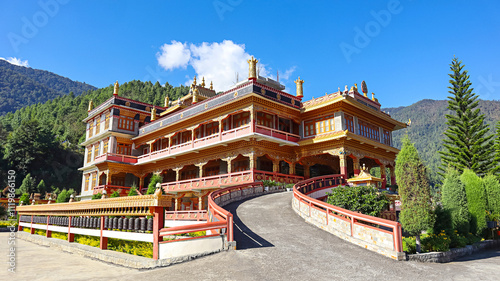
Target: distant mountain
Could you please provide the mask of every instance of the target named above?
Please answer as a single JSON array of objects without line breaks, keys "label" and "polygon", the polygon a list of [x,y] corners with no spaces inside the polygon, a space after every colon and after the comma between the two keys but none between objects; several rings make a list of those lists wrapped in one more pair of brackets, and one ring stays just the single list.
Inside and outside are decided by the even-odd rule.
[{"label": "distant mountain", "polygon": [[[441,164],[441,159],[438,151],[443,149],[442,142],[444,135],[443,133],[447,128],[445,115],[452,113],[447,109],[448,103],[446,100],[433,100],[425,99],[409,106],[393,108],[384,108],[382,109],[390,114],[395,119],[399,121],[406,122],[411,118],[411,127],[394,132],[393,136],[394,140],[394,144],[397,148],[401,149],[401,139],[407,132],[412,142],[414,142],[420,156],[426,163],[429,173],[430,180],[434,184],[440,183],[441,180],[438,174],[438,168]],[[479,100],[479,106],[481,113],[485,115],[485,121],[490,127],[490,133],[495,133],[494,128],[496,122],[500,121],[500,101],[484,100]]]},{"label": "distant mountain", "polygon": [[9,112],[13,112],[25,106],[38,103],[43,103],[51,99],[68,94],[72,91],[75,95],[79,95],[83,92],[97,89],[94,86],[79,82],[73,81],[68,78],[60,76],[51,72],[32,68],[14,65],[4,60],[0,60],[0,116]]}]

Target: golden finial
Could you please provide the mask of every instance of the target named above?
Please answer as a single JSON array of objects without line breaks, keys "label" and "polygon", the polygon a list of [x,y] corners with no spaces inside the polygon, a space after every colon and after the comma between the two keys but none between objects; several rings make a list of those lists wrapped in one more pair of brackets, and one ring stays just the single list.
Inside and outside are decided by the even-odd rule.
[{"label": "golden finial", "polygon": [[93,109],[94,105],[93,104],[93,100],[90,100],[89,103],[88,107],[88,111],[91,111]]},{"label": "golden finial", "polygon": [[118,95],[119,88],[119,84],[117,80],[114,84],[114,90],[113,95],[116,95],[114,96]]},{"label": "golden finial", "polygon": [[169,107],[169,97],[170,96],[166,95],[164,101],[164,107],[167,108]]},{"label": "golden finial", "polygon": [[248,78],[251,79],[253,78],[257,78],[256,67],[257,62],[258,64],[258,60],[256,60],[252,55],[251,59],[247,60],[247,61],[249,64],[249,74]]},{"label": "golden finial", "polygon": [[199,91],[196,87],[193,92],[192,100],[192,104],[194,104],[198,102],[198,93]]},{"label": "golden finial", "polygon": [[196,86],[197,81],[196,80],[196,76],[195,74],[192,85],[195,86]]},{"label": "golden finial", "polygon": [[210,86],[210,90],[213,90],[213,84],[211,80]]},{"label": "golden finial", "polygon": [[[375,97],[373,96],[375,95],[372,91],[372,101],[375,101]],[[365,94],[366,96],[366,93]]]},{"label": "golden finial", "polygon": [[304,81],[300,79],[300,75],[297,80],[294,81],[296,85],[296,96],[300,98],[304,97],[303,96],[303,85]]},{"label": "golden finial", "polygon": [[202,79],[201,87],[205,87],[205,80],[203,76]]},{"label": "golden finial", "polygon": [[357,82],[356,84],[355,82],[354,89],[357,93],[358,89]]},{"label": "golden finial", "polygon": [[151,121],[157,120],[156,119],[156,109],[153,105],[153,107],[151,111]]}]

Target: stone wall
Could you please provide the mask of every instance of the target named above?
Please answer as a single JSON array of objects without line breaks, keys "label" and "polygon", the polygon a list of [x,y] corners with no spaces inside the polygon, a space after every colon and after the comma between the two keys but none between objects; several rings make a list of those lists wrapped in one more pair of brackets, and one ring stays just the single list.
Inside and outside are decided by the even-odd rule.
[{"label": "stone wall", "polygon": [[408,261],[430,262],[439,263],[444,263],[452,261],[463,256],[470,255],[483,249],[493,248],[500,248],[500,240],[488,240],[477,243],[473,245],[468,245],[463,248],[456,248],[446,252],[436,252],[417,254],[408,255]]}]

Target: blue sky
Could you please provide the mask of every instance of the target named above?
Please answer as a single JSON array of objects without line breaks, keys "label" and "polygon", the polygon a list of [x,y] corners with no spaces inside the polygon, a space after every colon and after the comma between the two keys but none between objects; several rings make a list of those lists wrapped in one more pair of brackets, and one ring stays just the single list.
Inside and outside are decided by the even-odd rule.
[{"label": "blue sky", "polygon": [[295,93],[294,81],[299,75],[304,81],[305,100],[323,95],[365,80],[369,91],[374,93],[384,107],[409,105],[424,98],[447,99],[449,65],[454,55],[463,61],[470,75],[473,86],[482,99],[500,99],[500,55],[500,1],[418,1],[414,0],[354,1],[266,1],[232,0],[168,1],[85,1],[66,0],[12,1],[0,1],[0,57],[27,64],[31,67],[46,70],[99,87],[108,86],[116,81],[149,80],[176,85],[188,83],[196,73],[214,80],[214,86],[219,92],[236,80],[236,72],[242,80],[248,73],[245,60],[251,54],[261,61],[261,73],[275,78],[277,70],[289,92]]}]

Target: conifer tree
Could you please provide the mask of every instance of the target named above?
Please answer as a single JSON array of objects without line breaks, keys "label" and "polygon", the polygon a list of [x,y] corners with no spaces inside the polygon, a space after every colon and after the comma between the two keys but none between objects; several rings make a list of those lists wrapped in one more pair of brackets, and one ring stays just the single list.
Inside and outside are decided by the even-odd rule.
[{"label": "conifer tree", "polygon": [[154,194],[156,190],[156,184],[159,183],[161,184],[162,182],[162,178],[160,175],[156,174],[154,174],[151,178],[146,194]]},{"label": "conifer tree", "polygon": [[443,141],[444,143],[445,151],[440,152],[442,163],[440,170],[444,171],[448,166],[455,167],[461,174],[465,169],[469,169],[481,176],[489,172],[494,166],[492,154],[493,152],[493,143],[492,139],[493,135],[487,136],[489,130],[488,126],[484,123],[484,115],[479,112],[477,96],[473,91],[469,77],[461,61],[454,57],[451,64],[450,84],[449,89],[450,94],[447,108],[453,112],[446,115],[448,128],[444,133],[446,137]]},{"label": "conifer tree", "polygon": [[490,174],[483,178],[483,182],[485,187],[487,197],[488,207],[488,211],[491,213],[495,213],[500,214],[500,183],[496,177]]},{"label": "conifer tree", "polygon": [[34,178],[32,177],[30,173],[29,172],[23,180],[21,185],[17,191],[16,189],[16,194],[22,194],[26,193],[30,194],[34,192],[36,187],[36,183]]},{"label": "conifer tree", "polygon": [[472,233],[478,236],[482,235],[487,226],[486,219],[487,203],[485,187],[484,188],[483,180],[478,176],[471,170],[465,169],[463,173],[460,177],[461,181],[464,183],[465,187],[468,205],[468,209],[471,216],[471,220],[470,227]]},{"label": "conifer tree", "polygon": [[407,135],[402,139],[402,148],[396,159],[396,176],[399,187],[399,193],[401,197],[401,208],[400,219],[402,226],[407,232],[416,237],[416,250],[420,253],[420,235],[422,231],[434,225],[434,216],[432,210],[430,187],[426,175],[426,169],[419,157],[416,149]]},{"label": "conifer tree", "polygon": [[449,167],[447,170],[443,184],[441,188],[442,192],[442,204],[444,209],[449,211],[451,218],[451,225],[453,229],[458,231],[461,234],[465,235],[469,233],[470,229],[469,221],[470,219],[465,188],[464,184],[461,181],[459,172],[453,168]]},{"label": "conifer tree", "polygon": [[495,167],[493,173],[497,173],[497,175],[500,171],[500,120],[496,125],[496,133],[494,141],[495,158],[494,163]]}]

